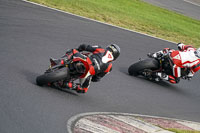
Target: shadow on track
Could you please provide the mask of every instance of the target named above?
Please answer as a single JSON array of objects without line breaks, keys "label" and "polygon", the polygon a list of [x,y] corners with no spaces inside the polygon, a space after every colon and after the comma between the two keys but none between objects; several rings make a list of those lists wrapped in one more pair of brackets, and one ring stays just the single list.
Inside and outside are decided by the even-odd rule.
[{"label": "shadow on track", "polygon": [[77,96],[78,96],[78,94],[72,90],[66,90],[68,89],[62,90],[64,89],[59,89],[55,87],[51,86],[53,87],[46,86],[42,86],[44,87],[41,86],[38,86],[36,83],[36,77],[40,75],[40,74],[32,72],[28,70],[23,70],[25,69],[21,70],[21,72],[25,77],[26,80],[30,83],[42,88],[47,88],[45,89],[50,88],[52,88],[56,90],[58,90],[62,92],[67,92],[65,93],[71,94]]},{"label": "shadow on track", "polygon": [[36,77],[40,74],[32,72],[28,70],[23,69],[19,71],[24,75],[26,80],[30,83],[36,85]]},{"label": "shadow on track", "polygon": [[79,96],[75,91],[66,89],[60,89],[53,86],[51,87],[49,87],[57,90],[58,90],[62,92],[67,92],[65,93],[71,94],[77,96]]}]

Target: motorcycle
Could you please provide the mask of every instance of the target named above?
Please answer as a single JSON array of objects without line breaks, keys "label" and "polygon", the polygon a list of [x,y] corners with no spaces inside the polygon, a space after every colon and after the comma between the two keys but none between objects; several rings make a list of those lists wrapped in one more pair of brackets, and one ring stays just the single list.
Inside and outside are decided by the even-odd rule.
[{"label": "motorcycle", "polygon": [[[73,48],[72,50],[68,50],[65,55],[61,58],[60,59],[56,59],[50,58],[50,62],[51,64],[49,68],[43,74],[39,76],[37,76],[36,81],[37,85],[42,86],[46,85],[49,86],[53,86],[59,89],[64,89],[63,86],[65,83],[72,82],[80,78],[81,75],[75,69],[71,69],[68,67],[75,65],[76,62],[73,61]],[[86,60],[88,60],[91,53],[87,52],[82,52],[79,54],[81,54],[86,57]],[[85,63],[85,65],[88,65],[87,67],[89,68],[89,64]],[[87,71],[89,71],[88,69]]]},{"label": "motorcycle", "polygon": [[[172,70],[174,63],[170,55],[174,52],[175,52],[175,50],[171,50],[172,52],[167,51],[166,53],[160,54],[162,53],[157,53],[157,57],[155,58],[153,57],[149,54],[147,55],[149,58],[141,60],[141,59],[137,62],[129,66],[128,71],[129,74],[133,76],[138,76],[140,75],[145,77],[150,80],[155,80],[156,76],[155,75],[154,76],[155,72],[160,72],[164,73],[168,75],[173,75],[173,70]],[[190,69],[188,68],[181,68],[181,77],[182,79],[186,79],[187,76],[190,71]]]}]

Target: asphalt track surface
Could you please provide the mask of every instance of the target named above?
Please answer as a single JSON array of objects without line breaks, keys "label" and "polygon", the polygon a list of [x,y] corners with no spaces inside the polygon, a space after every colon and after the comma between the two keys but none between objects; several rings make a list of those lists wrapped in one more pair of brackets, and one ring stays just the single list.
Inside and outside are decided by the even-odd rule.
[{"label": "asphalt track surface", "polygon": [[196,19],[200,20],[200,0],[142,0],[144,1],[152,4],[158,6],[174,11],[179,13],[193,18]]},{"label": "asphalt track surface", "polygon": [[[0,0],[0,85],[0,133],[66,133],[66,125],[69,118],[80,113],[93,112],[119,112],[158,116],[189,120],[193,121],[200,122],[200,99],[199,74],[196,74],[191,82],[181,80],[179,85],[172,85],[165,82],[157,83],[151,82],[142,78],[132,77],[127,74],[127,70],[130,64],[138,60],[139,57],[146,58],[146,53],[157,51],[165,47],[176,48],[174,44],[169,42],[128,31],[88,20],[52,10],[18,0]],[[117,43],[121,48],[121,54],[118,60],[113,63],[113,71],[98,83],[92,83],[87,94],[78,94],[70,92],[64,92],[48,87],[40,87],[35,84],[35,78],[45,70],[49,64],[48,57],[60,57],[69,48],[77,47],[80,43],[99,44],[104,47],[111,43]]]}]

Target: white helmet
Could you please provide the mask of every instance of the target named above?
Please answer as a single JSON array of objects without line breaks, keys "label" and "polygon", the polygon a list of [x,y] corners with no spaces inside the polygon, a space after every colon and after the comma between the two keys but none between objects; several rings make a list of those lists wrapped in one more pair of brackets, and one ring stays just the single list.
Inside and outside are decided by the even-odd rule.
[{"label": "white helmet", "polygon": [[200,48],[199,48],[194,52],[197,57],[200,58]]}]

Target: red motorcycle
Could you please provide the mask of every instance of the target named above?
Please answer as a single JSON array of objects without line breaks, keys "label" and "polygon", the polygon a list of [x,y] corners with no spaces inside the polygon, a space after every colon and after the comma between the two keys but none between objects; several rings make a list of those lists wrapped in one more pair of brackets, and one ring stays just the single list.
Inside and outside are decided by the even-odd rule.
[{"label": "red motorcycle", "polygon": [[[152,58],[149,54],[148,56],[149,58],[143,60],[139,60],[139,61],[131,65],[128,69],[129,74],[134,76],[138,76],[140,75],[145,77],[150,80],[154,80],[156,77],[152,74],[155,72],[160,72],[164,73],[168,75],[173,75],[173,71],[172,69],[174,64],[173,60],[172,60],[170,55],[173,54],[171,53],[176,51],[174,50],[172,50],[172,52],[167,51],[166,53],[162,54],[157,54],[157,56],[156,58]],[[188,74],[190,70],[187,68],[182,68],[181,71],[181,78],[185,79],[186,75],[188,75]]]},{"label": "red motorcycle", "polygon": [[[76,69],[70,69],[69,70],[70,66],[74,66],[77,64],[74,64],[79,62],[74,61],[73,52],[73,48],[72,50],[68,50],[64,56],[60,59],[54,59],[50,58],[50,63],[51,63],[49,68],[41,75],[36,78],[36,82],[38,86],[49,85],[47,86],[53,85],[60,89],[62,89],[64,83],[71,82],[72,82],[80,78],[81,75],[80,74]],[[90,53],[88,52],[82,52],[79,54],[81,54],[86,57],[86,62],[84,59],[84,65],[88,68],[85,73],[87,73],[90,71],[90,67],[87,61],[87,60],[91,60],[89,59]]]}]

